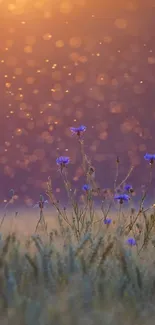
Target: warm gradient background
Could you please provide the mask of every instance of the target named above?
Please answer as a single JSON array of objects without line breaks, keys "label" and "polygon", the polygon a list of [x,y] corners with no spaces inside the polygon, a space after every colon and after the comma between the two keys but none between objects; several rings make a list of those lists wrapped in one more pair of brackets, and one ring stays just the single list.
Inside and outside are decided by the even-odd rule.
[{"label": "warm gradient background", "polygon": [[85,142],[86,150],[97,170],[96,177],[102,187],[111,187],[114,178],[116,154],[120,156],[121,164],[121,178],[125,174],[132,163],[137,167],[131,178],[134,187],[138,191],[148,178],[147,164],[142,157],[147,152],[155,153],[155,5],[155,1],[116,0],[0,0],[0,185],[0,200],[8,199],[8,192],[10,188],[14,188],[21,204],[31,205],[37,201],[39,193],[43,193],[48,176],[51,175],[54,185],[59,197],[64,195],[61,189],[61,179],[56,167],[55,160],[58,155],[66,155],[71,157],[70,175],[74,186],[82,187],[83,181],[79,167],[80,158],[76,139],[72,138],[69,130],[70,126],[86,125]]}]

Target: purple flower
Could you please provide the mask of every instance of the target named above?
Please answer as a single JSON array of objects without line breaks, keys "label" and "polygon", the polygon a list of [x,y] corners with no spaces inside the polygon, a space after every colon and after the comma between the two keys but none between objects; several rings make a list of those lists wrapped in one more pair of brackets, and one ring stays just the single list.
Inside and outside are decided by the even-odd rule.
[{"label": "purple flower", "polygon": [[125,184],[124,190],[125,190],[130,193],[133,193],[134,191],[132,185],[127,184],[126,186]]},{"label": "purple flower", "polygon": [[105,219],[104,220],[104,224],[108,225],[111,224],[112,220],[113,219],[107,218]]},{"label": "purple flower", "polygon": [[118,200],[121,205],[124,201],[128,202],[130,200],[130,196],[126,194],[118,194],[120,195],[116,195],[115,194],[114,199]]},{"label": "purple flower", "polygon": [[128,238],[126,242],[127,244],[131,246],[135,246],[136,244],[136,240],[133,238]]},{"label": "purple flower", "polygon": [[56,161],[57,165],[61,165],[59,166],[64,167],[68,164],[69,164],[70,160],[70,158],[69,157],[61,156],[57,158]]},{"label": "purple flower", "polygon": [[86,126],[82,125],[76,128],[77,127],[70,127],[70,129],[73,135],[76,134],[78,136],[82,135],[80,134],[86,131]]},{"label": "purple flower", "polygon": [[9,197],[12,198],[13,198],[14,194],[14,189],[10,189],[9,192]]},{"label": "purple flower", "polygon": [[46,203],[47,204],[48,204],[48,200],[43,201],[45,200],[43,200],[42,202],[42,199],[34,205],[33,208],[35,208],[40,207],[38,208],[43,209]]},{"label": "purple flower", "polygon": [[145,160],[148,160],[151,165],[152,165],[155,159],[155,154],[150,154],[146,153],[144,157]]},{"label": "purple flower", "polygon": [[84,191],[89,191],[91,188],[89,184],[84,184],[82,188]]}]

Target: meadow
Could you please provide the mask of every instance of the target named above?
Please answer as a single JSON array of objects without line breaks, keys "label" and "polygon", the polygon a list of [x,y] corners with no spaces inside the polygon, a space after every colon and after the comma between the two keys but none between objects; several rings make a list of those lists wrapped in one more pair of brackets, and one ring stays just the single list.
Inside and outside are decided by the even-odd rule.
[{"label": "meadow", "polygon": [[[56,163],[62,178],[62,184],[65,188],[68,196],[68,203],[65,208],[57,199],[52,184],[52,176],[47,179],[46,200],[42,194],[31,213],[27,216],[12,210],[8,210],[9,201],[1,214],[0,225],[0,324],[5,325],[52,325],[79,325],[87,324],[124,325],[154,324],[155,316],[154,300],[155,296],[155,273],[154,269],[155,261],[155,209],[154,205],[147,207],[145,203],[148,194],[148,190],[151,183],[154,166],[155,155],[147,153],[144,157],[149,170],[148,183],[143,191],[138,207],[134,207],[135,194],[134,187],[129,182],[133,167],[128,171],[123,180],[119,181],[119,168],[120,164],[119,157],[116,158],[116,174],[112,189],[105,189],[99,186],[95,178],[95,169],[85,152],[84,139],[85,126],[70,129],[79,146],[84,184],[81,190],[82,194],[79,198],[77,189],[73,189],[69,177],[69,167],[70,161],[69,157],[63,156],[57,158]],[[100,202],[100,207],[96,207],[95,203],[96,197]],[[13,192],[10,202],[12,202],[14,193]]]}]

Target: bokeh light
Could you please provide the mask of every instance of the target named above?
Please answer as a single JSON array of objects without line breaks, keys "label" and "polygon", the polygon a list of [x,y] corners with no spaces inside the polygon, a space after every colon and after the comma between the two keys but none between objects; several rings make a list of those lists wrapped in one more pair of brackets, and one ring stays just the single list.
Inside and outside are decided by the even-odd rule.
[{"label": "bokeh light", "polygon": [[82,180],[82,173],[79,166],[80,158],[78,147],[70,133],[69,126],[87,125],[87,131],[85,135],[86,149],[97,169],[96,177],[100,180],[102,186],[111,186],[114,177],[115,157],[119,155],[123,165],[119,172],[123,174],[132,163],[139,169],[134,176],[134,180],[139,187],[139,179],[143,184],[148,176],[143,171],[143,156],[146,150],[154,152],[154,129],[155,115],[154,111],[155,61],[154,29],[155,25],[153,13],[155,9],[154,2],[121,1],[59,0],[0,0],[0,23],[1,31],[0,54],[0,79],[1,83],[0,110],[0,168],[1,180],[0,199],[3,200],[9,188],[15,188],[20,199],[29,205],[45,187],[48,176],[52,176],[57,192],[61,194],[61,180],[55,162],[56,156],[66,154],[71,157],[70,171],[73,184]]}]

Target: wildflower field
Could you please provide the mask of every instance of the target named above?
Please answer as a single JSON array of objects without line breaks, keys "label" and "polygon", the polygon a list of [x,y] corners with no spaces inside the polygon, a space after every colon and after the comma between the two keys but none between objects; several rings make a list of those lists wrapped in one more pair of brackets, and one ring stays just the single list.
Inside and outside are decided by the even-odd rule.
[{"label": "wildflower field", "polygon": [[[112,189],[105,189],[96,181],[94,168],[85,151],[84,134],[86,127],[82,125],[77,128],[70,128],[81,153],[81,163],[83,170],[83,189],[74,189],[70,181],[69,172],[70,158],[65,156],[58,157],[56,161],[62,180],[62,184],[65,188],[68,196],[68,201],[65,207],[57,200],[52,183],[52,174],[47,180],[46,200],[42,194],[34,207],[34,211],[40,211],[36,222],[29,217],[23,226],[29,230],[29,234],[25,235],[25,230],[18,236],[17,230],[18,226],[18,211],[10,219],[7,213],[8,202],[1,217],[0,226],[0,325],[72,325],[94,324],[117,325],[155,324],[155,309],[154,305],[155,293],[155,209],[154,205],[146,206],[146,200],[154,169],[155,154],[146,154],[144,158],[149,171],[148,182],[142,194],[138,208],[134,207],[135,194],[134,185],[130,185],[130,176],[135,166],[132,166],[123,180],[119,181],[119,171],[120,161],[118,156],[116,160],[116,174]],[[55,214],[55,220],[52,224],[45,206],[51,206]],[[96,208],[95,201],[97,197],[100,202],[100,209]],[[10,201],[15,193],[12,192]],[[79,192],[82,193],[79,199]]]}]

